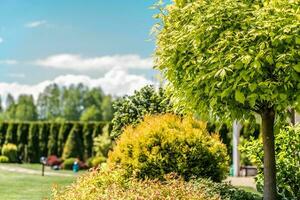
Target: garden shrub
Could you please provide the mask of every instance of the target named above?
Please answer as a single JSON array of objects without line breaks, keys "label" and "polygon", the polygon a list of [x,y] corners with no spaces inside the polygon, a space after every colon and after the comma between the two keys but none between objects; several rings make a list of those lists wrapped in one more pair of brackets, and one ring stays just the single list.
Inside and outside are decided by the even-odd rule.
[{"label": "garden shrub", "polygon": [[217,134],[210,135],[206,128],[206,123],[197,121],[190,117],[183,118],[170,114],[164,114],[166,115],[146,116],[143,122],[135,127],[128,126],[121,135],[113,151],[109,155],[108,163],[110,167],[120,167],[126,170],[129,175],[134,174],[139,178],[162,178],[166,174],[174,172],[181,176],[188,181],[191,177],[200,178],[209,178],[215,181],[220,181],[225,178],[228,172],[228,157],[226,147],[220,140]]},{"label": "garden shrub", "polygon": [[92,167],[92,162],[95,157],[91,157],[86,160],[86,165],[87,163],[88,168],[92,168],[93,166]]},{"label": "garden shrub", "polygon": [[142,88],[138,91],[135,91],[132,96],[125,96],[115,101],[113,105],[115,111],[114,116],[112,120],[112,137],[115,138],[119,136],[122,132],[125,127],[129,125],[136,125],[143,120],[144,115],[150,115],[168,113],[173,112],[173,106],[170,97],[167,95],[165,89],[161,88],[157,91],[153,85],[149,85]]},{"label": "garden shrub", "polygon": [[62,168],[68,170],[72,170],[73,168],[73,166],[74,162],[78,159],[76,158],[69,158],[65,160],[64,160],[62,164]]},{"label": "garden shrub", "polygon": [[223,183],[216,183],[206,180],[192,180],[188,182],[184,181],[184,179],[171,174],[165,176],[165,181],[152,180],[148,179],[143,181],[132,178],[128,179],[125,178],[123,170],[108,170],[103,169],[99,170],[96,170],[79,177],[76,182],[64,190],[60,190],[54,189],[51,197],[55,200],[87,200],[85,199],[94,200],[98,199],[105,200],[117,199],[130,200],[134,199],[145,200],[161,200],[170,199],[193,200],[218,200],[222,199],[235,200],[259,200],[261,198],[254,194],[246,192]]},{"label": "garden shrub", "polygon": [[9,143],[4,145],[3,144],[2,151],[2,155],[8,157],[10,163],[11,162],[13,163],[18,161],[17,152],[17,146],[14,144]]},{"label": "garden shrub", "polygon": [[62,161],[62,160],[57,157],[58,156],[52,155],[48,157],[47,160],[46,164],[49,166],[61,165]]},{"label": "garden shrub", "polygon": [[107,125],[103,127],[102,135],[100,135],[95,138],[94,137],[93,148],[96,156],[108,157],[108,152],[111,150],[113,142],[110,136],[109,127],[110,129],[109,125]]},{"label": "garden shrub", "polygon": [[9,163],[9,158],[6,156],[0,156],[0,163]]},{"label": "garden shrub", "polygon": [[[275,149],[277,169],[277,187],[278,193],[281,199],[297,200],[300,199],[300,148],[300,123],[296,126],[292,127],[286,127],[280,130],[278,134],[275,135]],[[258,174],[256,178],[256,182],[258,191],[263,191],[264,176],[263,175],[263,147],[261,139],[256,140],[252,139],[244,145],[241,149],[247,156],[250,160],[258,166]]]},{"label": "garden shrub", "polygon": [[99,157],[94,157],[91,162],[91,166],[93,167],[97,167],[101,165],[102,163],[106,162],[106,158],[102,156],[97,156]]}]

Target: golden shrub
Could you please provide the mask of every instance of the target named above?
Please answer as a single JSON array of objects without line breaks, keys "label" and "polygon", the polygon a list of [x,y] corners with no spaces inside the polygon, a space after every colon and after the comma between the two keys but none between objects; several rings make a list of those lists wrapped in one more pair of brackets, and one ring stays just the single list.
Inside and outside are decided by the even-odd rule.
[{"label": "golden shrub", "polygon": [[156,178],[163,179],[164,175],[174,172],[188,180],[193,177],[198,178],[209,178],[215,181],[220,181],[225,178],[228,171],[228,157],[225,145],[220,140],[217,134],[210,135],[206,128],[206,123],[196,120],[191,117],[182,118],[172,114],[164,114],[166,115],[146,116],[143,121],[137,127],[127,126],[117,142],[113,151],[109,153],[108,163],[110,167],[119,167],[125,170],[130,177],[133,173],[137,177],[142,179],[149,178]]}]

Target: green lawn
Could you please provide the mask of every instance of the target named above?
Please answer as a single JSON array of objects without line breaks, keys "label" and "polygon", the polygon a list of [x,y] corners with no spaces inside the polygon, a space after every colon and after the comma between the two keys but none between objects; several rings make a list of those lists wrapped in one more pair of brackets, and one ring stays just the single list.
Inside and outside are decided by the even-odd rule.
[{"label": "green lawn", "polygon": [[[41,172],[42,168],[42,165],[40,164],[32,164],[26,163],[22,164],[8,163],[5,164],[1,163],[0,166],[7,166],[16,167],[20,167],[25,169],[36,170]],[[73,174],[75,173],[71,170],[62,170],[56,171],[51,169],[50,167],[46,166],[45,168],[45,172],[52,172],[66,174]],[[79,171],[78,174],[82,174],[86,172],[83,170],[84,171]]]},{"label": "green lawn", "polygon": [[[43,177],[39,175],[23,174],[22,173],[10,172],[0,170],[0,200],[40,200],[45,198],[50,197],[50,193],[53,186],[58,185],[56,186],[62,187],[71,184],[75,180],[77,175],[71,177],[51,176],[45,176]],[[39,169],[38,165],[25,165],[30,169]],[[61,173],[66,173],[64,172],[58,172]]]},{"label": "green lawn", "polygon": [[[46,176],[27,174],[16,172],[12,172],[4,171],[0,169],[0,200],[39,200],[51,197],[50,196],[51,190],[54,186],[63,187],[71,184],[76,178],[76,177],[81,174],[85,172],[83,171],[76,175],[71,171],[62,170],[58,171],[53,171],[49,167],[45,170],[62,174],[69,174],[64,176]],[[35,170],[39,172],[41,171],[41,164],[0,164],[0,166],[4,166],[10,168],[22,168],[26,169]],[[261,194],[252,188],[239,186],[241,189],[258,194]],[[72,174],[75,176],[68,176]]]}]

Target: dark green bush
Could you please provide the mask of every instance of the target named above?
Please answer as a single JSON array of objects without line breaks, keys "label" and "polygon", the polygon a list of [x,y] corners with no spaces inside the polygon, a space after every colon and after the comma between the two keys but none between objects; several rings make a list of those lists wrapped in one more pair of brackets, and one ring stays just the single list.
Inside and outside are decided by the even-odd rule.
[{"label": "dark green bush", "polygon": [[134,174],[139,178],[162,178],[166,174],[174,172],[188,180],[193,177],[200,178],[209,178],[215,181],[220,181],[225,178],[228,172],[228,157],[225,145],[220,140],[218,135],[210,135],[206,128],[206,123],[197,121],[189,117],[183,119],[175,115],[169,114],[155,116],[146,116],[143,122],[136,126],[135,128],[131,126],[127,127],[121,135],[114,149],[109,155],[108,163],[112,167],[120,167],[128,172],[129,175]]},{"label": "dark green bush", "polygon": [[11,162],[13,163],[18,161],[17,152],[17,146],[14,144],[9,143],[4,145],[3,144],[2,151],[2,155],[8,157],[10,163]]},{"label": "dark green bush", "polygon": [[6,156],[0,156],[0,163],[9,163],[9,158]]},{"label": "dark green bush", "polygon": [[139,90],[140,91],[135,91],[134,95],[121,98],[114,102],[113,106],[115,110],[114,116],[112,120],[113,129],[112,132],[112,137],[116,138],[120,135],[125,127],[129,125],[135,125],[142,121],[144,116],[146,115],[161,114],[171,112],[173,111],[173,106],[171,103],[170,99],[166,94],[165,90],[161,87],[157,92],[154,86],[150,85],[151,86],[146,86]]},{"label": "dark green bush", "polygon": [[69,158],[65,160],[64,161],[62,165],[63,169],[70,170],[74,169],[73,168],[73,166],[74,162],[78,159],[76,158]]},{"label": "dark green bush", "polygon": [[[281,129],[279,133],[275,135],[275,152],[277,168],[277,188],[280,199],[296,200],[300,199],[300,150],[300,123],[296,127],[286,127],[283,129]],[[256,140],[252,139],[244,145],[241,149],[247,156],[250,160],[258,166],[258,174],[256,178],[257,189],[262,192],[263,190],[264,177],[263,174],[263,147],[261,139]]]}]

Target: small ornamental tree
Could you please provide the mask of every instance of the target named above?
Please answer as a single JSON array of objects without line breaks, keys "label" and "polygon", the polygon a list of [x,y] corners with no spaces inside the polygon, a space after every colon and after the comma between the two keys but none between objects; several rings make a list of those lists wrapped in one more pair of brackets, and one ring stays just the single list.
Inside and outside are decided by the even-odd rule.
[{"label": "small ornamental tree", "polygon": [[193,108],[210,113],[214,116],[220,117],[230,112],[232,118],[241,118],[248,114],[258,113],[262,119],[262,126],[264,153],[264,200],[276,199],[276,172],[274,142],[274,122],[276,115],[284,113],[288,108],[299,107],[300,97],[300,33],[299,0],[290,1],[286,0],[272,0],[268,1],[254,0],[175,0],[173,4],[161,9],[162,13],[158,14],[162,24],[158,29],[157,38],[156,61],[156,68],[161,70],[174,89],[174,96],[181,98],[181,102]]}]

